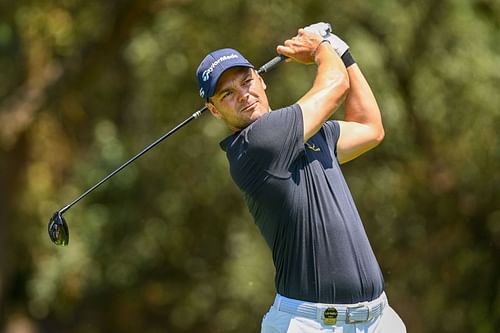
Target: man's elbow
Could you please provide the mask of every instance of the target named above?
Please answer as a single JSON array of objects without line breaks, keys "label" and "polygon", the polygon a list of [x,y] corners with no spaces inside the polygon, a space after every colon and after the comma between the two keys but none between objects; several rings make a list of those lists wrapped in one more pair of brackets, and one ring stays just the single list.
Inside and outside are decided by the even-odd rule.
[{"label": "man's elbow", "polygon": [[385,132],[383,127],[381,124],[377,129],[374,136],[374,146],[378,146],[383,140],[385,136]]},{"label": "man's elbow", "polygon": [[349,78],[347,74],[347,72],[342,72],[343,75],[341,75],[338,81],[338,88],[339,92],[341,95],[343,101],[347,96],[348,94],[350,89],[350,85]]},{"label": "man's elbow", "polygon": [[382,120],[380,111],[375,101],[374,104],[368,109],[367,109],[372,116],[372,120],[370,122],[370,126],[372,129],[373,140],[374,140],[376,144],[374,145],[379,145],[383,140],[385,136],[385,132]]},{"label": "man's elbow", "polygon": [[349,93],[350,87],[349,79],[347,73],[339,71],[335,77],[329,81],[326,87],[327,95],[332,105],[328,108],[335,111],[344,101],[347,97]]}]

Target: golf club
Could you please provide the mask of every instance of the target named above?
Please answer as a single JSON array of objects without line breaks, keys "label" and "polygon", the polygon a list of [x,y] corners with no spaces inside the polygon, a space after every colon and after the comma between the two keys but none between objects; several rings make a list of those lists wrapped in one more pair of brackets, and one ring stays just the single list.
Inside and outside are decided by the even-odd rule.
[{"label": "golf club", "polygon": [[[97,183],[61,209],[55,212],[48,222],[48,233],[50,238],[54,244],[64,246],[68,245],[69,239],[69,229],[67,223],[62,215],[74,205],[86,196],[138,158],[143,155],[186,124],[201,116],[208,108],[205,106],[194,113],[175,127],[163,135],[127,161]],[[269,71],[286,59],[286,56],[279,55],[272,59],[257,70],[257,74],[265,73]]]}]

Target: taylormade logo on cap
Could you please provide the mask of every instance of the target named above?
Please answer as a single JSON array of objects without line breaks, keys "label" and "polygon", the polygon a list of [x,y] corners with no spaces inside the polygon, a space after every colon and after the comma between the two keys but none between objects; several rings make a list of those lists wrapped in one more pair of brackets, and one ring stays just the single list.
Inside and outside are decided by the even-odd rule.
[{"label": "taylormade logo on cap", "polygon": [[220,63],[226,60],[238,58],[238,55],[237,55],[233,53],[233,54],[226,56],[226,55],[221,57],[211,64],[211,66],[206,70],[202,73],[202,77],[203,81],[207,81],[209,79],[210,73],[212,73],[215,67]]},{"label": "taylormade logo on cap", "polygon": [[212,52],[207,55],[200,64],[196,72],[199,88],[199,95],[206,100],[214,95],[219,80],[223,73],[227,70],[234,67],[244,67],[253,68],[252,64],[236,50],[229,48],[224,48]]}]

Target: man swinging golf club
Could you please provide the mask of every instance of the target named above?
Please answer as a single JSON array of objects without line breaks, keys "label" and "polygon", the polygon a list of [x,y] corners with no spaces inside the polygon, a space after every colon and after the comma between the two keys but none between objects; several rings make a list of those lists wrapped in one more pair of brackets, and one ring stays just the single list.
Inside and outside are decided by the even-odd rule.
[{"label": "man swinging golf club", "polygon": [[[374,255],[355,205],[340,169],[340,165],[355,158],[378,145],[385,135],[378,106],[367,81],[349,53],[347,44],[331,32],[330,24],[318,23],[299,30],[297,35],[277,47],[277,52],[298,63],[318,65],[316,76],[310,90],[295,103],[289,106],[271,111],[266,94],[266,85],[250,63],[235,49],[222,49],[212,52],[204,58],[197,70],[200,93],[212,115],[223,121],[233,133],[220,143],[227,155],[232,178],[243,193],[252,216],[271,250],[276,272],[275,282],[277,291],[275,301],[262,321],[262,333],[294,332],[335,332],[394,333],[407,332],[404,324],[388,303],[384,290],[383,276]],[[345,115],[342,121],[328,120],[345,101]]]}]

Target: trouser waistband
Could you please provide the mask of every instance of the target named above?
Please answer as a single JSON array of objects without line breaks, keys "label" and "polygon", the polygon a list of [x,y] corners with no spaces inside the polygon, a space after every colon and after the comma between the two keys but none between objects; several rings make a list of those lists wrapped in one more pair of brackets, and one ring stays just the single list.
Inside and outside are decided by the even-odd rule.
[{"label": "trouser waistband", "polygon": [[314,303],[302,301],[285,297],[278,294],[275,299],[274,306],[280,311],[286,312],[294,315],[301,316],[322,321],[326,324],[335,324],[339,321],[347,323],[356,323],[369,321],[381,315],[388,302],[384,291],[377,299],[367,302],[362,302],[354,304],[332,304]]}]

